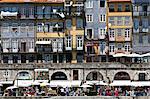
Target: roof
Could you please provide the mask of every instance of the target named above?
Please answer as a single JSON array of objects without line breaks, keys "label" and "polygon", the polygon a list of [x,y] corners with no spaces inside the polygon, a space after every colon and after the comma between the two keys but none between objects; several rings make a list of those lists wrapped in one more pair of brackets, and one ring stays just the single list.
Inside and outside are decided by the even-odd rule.
[{"label": "roof", "polygon": [[107,2],[131,2],[131,0],[110,0]]},{"label": "roof", "polygon": [[40,3],[62,3],[66,1],[64,0],[0,0],[0,3],[21,3],[28,2],[32,2],[35,3],[33,2]]},{"label": "roof", "polygon": [[141,3],[139,4],[144,3],[148,3],[146,4],[150,3],[150,0],[132,0],[133,3],[138,3],[136,4]]}]

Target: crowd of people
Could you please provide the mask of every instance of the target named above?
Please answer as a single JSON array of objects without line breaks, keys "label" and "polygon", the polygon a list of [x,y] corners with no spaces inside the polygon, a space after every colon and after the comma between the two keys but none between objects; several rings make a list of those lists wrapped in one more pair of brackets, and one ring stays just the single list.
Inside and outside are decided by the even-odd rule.
[{"label": "crowd of people", "polygon": [[118,87],[102,86],[93,86],[89,88],[72,87],[68,87],[64,88],[62,87],[52,88],[48,86],[41,87],[39,86],[30,86],[32,87],[22,88],[18,88],[5,90],[3,96],[134,96],[132,97],[137,96],[150,96],[150,88],[144,88],[140,87],[134,88],[129,88],[125,89],[127,88]]}]

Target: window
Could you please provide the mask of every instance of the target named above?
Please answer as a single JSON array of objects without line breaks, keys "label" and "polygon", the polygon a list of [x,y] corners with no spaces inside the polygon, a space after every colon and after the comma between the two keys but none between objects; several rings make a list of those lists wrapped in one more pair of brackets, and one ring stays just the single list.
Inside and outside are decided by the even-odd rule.
[{"label": "window", "polygon": [[53,63],[57,63],[57,55],[53,55]]},{"label": "window", "polygon": [[10,45],[10,41],[8,40],[3,40],[3,44],[2,42],[3,46],[2,45],[3,49],[9,49],[10,47],[9,43]]},{"label": "window", "polygon": [[123,25],[122,17],[117,17],[117,25]]},{"label": "window", "polygon": [[144,73],[139,73],[139,81],[145,81],[145,78],[146,74]]},{"label": "window", "polygon": [[9,57],[5,55],[3,57],[3,63],[8,63]]},{"label": "window", "polygon": [[93,35],[93,29],[87,29],[87,38],[91,39]]},{"label": "window", "polygon": [[130,37],[130,29],[125,29],[125,37],[128,38]]},{"label": "window", "polygon": [[86,8],[93,8],[93,1],[87,1],[86,4]]},{"label": "window", "polygon": [[105,22],[106,20],[106,16],[104,15],[100,15],[100,22]]},{"label": "window", "polygon": [[117,36],[122,36],[122,29],[117,29]]},{"label": "window", "polygon": [[93,20],[93,15],[91,14],[87,14],[86,17],[86,21],[88,22],[92,22]]},{"label": "window", "polygon": [[29,23],[28,30],[29,33],[34,33],[34,23]]},{"label": "window", "polygon": [[56,38],[53,42],[53,46],[52,44],[53,48],[53,51],[56,52],[57,52],[57,41]]},{"label": "window", "polygon": [[115,46],[113,45],[109,45],[109,52],[114,52],[115,50]]},{"label": "window", "polygon": [[110,29],[110,35],[108,36],[113,37],[114,37],[115,32],[114,29]]},{"label": "window", "polygon": [[146,12],[147,12],[148,8],[148,6],[146,5],[143,6],[143,11]]},{"label": "window", "polygon": [[130,44],[125,44],[125,51],[128,52],[130,51]]},{"label": "window", "polygon": [[45,32],[49,32],[49,24],[45,24],[43,28],[44,33]]},{"label": "window", "polygon": [[34,9],[35,8],[31,7],[29,9],[29,15],[34,15]]},{"label": "window", "polygon": [[71,28],[72,24],[72,23],[71,19],[67,19],[65,23],[66,23],[66,28]]},{"label": "window", "polygon": [[8,77],[8,70],[5,70],[4,72],[4,76],[7,77]]},{"label": "window", "polygon": [[111,23],[111,25],[115,25],[115,22],[114,17],[109,17],[109,23]]},{"label": "window", "polygon": [[25,7],[21,7],[21,15],[26,15],[26,8]]},{"label": "window", "polygon": [[105,7],[105,0],[100,0],[100,7]]},{"label": "window", "polygon": [[139,35],[139,43],[143,43],[143,36],[141,35]]},{"label": "window", "polygon": [[150,43],[150,35],[148,35],[148,43]]},{"label": "window", "polygon": [[130,5],[126,4],[128,5],[125,5],[125,10],[126,12],[130,12]]},{"label": "window", "polygon": [[62,39],[59,39],[57,43],[58,43],[58,51],[62,51],[63,47],[63,43]]},{"label": "window", "polygon": [[71,45],[72,42],[70,41],[72,41],[71,36],[67,36],[69,37],[66,37],[66,47],[71,47],[72,43]]},{"label": "window", "polygon": [[73,80],[78,80],[78,70],[73,70]]},{"label": "window", "polygon": [[138,19],[134,19],[134,23],[133,21],[134,25],[134,29],[136,29],[136,31],[139,27],[139,20]]},{"label": "window", "polygon": [[34,40],[30,40],[29,43],[29,49],[33,49],[34,47]]},{"label": "window", "polygon": [[77,19],[76,26],[78,28],[83,28],[83,19]]},{"label": "window", "polygon": [[110,4],[109,7],[109,12],[114,12],[114,4]]},{"label": "window", "polygon": [[122,4],[118,4],[118,12],[121,12],[122,10]]},{"label": "window", "polygon": [[61,53],[59,56],[59,63],[63,63],[63,55]]},{"label": "window", "polygon": [[17,63],[18,61],[18,56],[17,55],[13,55],[13,63]]},{"label": "window", "polygon": [[83,37],[81,36],[77,36],[77,47],[83,47]]},{"label": "window", "polygon": [[43,32],[43,26],[39,24],[37,27],[37,32]]},{"label": "window", "polygon": [[118,44],[117,46],[118,50],[121,50],[123,46],[121,45],[123,44]]},{"label": "window", "polygon": [[148,20],[146,19],[142,19],[142,27],[144,28],[148,28]]},{"label": "window", "polygon": [[124,24],[128,26],[128,24],[129,26],[131,22],[130,21],[130,17],[125,17],[125,23]]},{"label": "window", "polygon": [[2,27],[2,31],[0,32],[4,33],[2,34],[9,33],[9,24],[7,23],[3,23]]},{"label": "window", "polygon": [[12,49],[18,49],[18,40],[12,40]]},{"label": "window", "polygon": [[20,32],[24,34],[24,33],[28,32],[26,30],[26,24],[25,23],[21,23]]},{"label": "window", "polygon": [[102,36],[106,34],[106,29],[100,29],[99,31],[99,35]]}]

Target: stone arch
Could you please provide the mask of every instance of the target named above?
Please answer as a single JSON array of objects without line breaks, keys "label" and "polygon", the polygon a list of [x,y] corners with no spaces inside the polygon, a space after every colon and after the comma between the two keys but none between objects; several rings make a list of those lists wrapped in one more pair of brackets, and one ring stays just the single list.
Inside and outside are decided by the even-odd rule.
[{"label": "stone arch", "polygon": [[64,72],[60,71],[56,71],[58,72],[54,72],[51,76],[51,80],[68,80],[67,76]]},{"label": "stone arch", "polygon": [[32,75],[28,72],[30,71],[20,71],[18,72],[17,73],[15,79],[22,80],[27,80],[32,79]]},{"label": "stone arch", "polygon": [[86,76],[86,80],[103,80],[103,75],[98,71],[93,71],[89,72]]},{"label": "stone arch", "polygon": [[114,80],[131,80],[131,78],[129,74],[127,72],[123,71],[120,71],[116,73],[114,77]]}]

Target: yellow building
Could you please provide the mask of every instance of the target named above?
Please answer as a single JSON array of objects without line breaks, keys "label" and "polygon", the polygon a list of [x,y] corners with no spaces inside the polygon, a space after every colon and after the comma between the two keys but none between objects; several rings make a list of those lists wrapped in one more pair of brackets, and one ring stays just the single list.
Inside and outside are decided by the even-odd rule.
[{"label": "yellow building", "polygon": [[108,0],[107,5],[108,6],[107,9],[107,14],[108,18],[107,21],[109,37],[109,55],[113,55],[119,53],[129,54],[131,52],[132,32],[132,7],[131,0]]},{"label": "yellow building", "polygon": [[63,50],[64,42],[64,35],[65,37],[64,30],[64,17],[65,19],[64,10],[64,0],[58,0],[58,2],[52,2],[40,3],[35,4],[37,13],[36,20],[35,19],[36,25],[36,30],[37,28],[36,35],[36,44],[38,56],[37,54],[37,60],[40,62],[46,62],[61,63],[65,62],[65,55],[63,54],[64,48]]},{"label": "yellow building", "polygon": [[75,0],[69,1],[71,0],[66,0],[65,3],[65,12],[66,16],[65,25],[65,40],[66,40],[65,44],[65,48],[67,57],[70,57],[72,59],[71,63],[83,62],[83,53],[84,55],[83,47],[84,41],[83,43],[84,39],[84,23],[83,25],[84,19],[84,0]]}]

